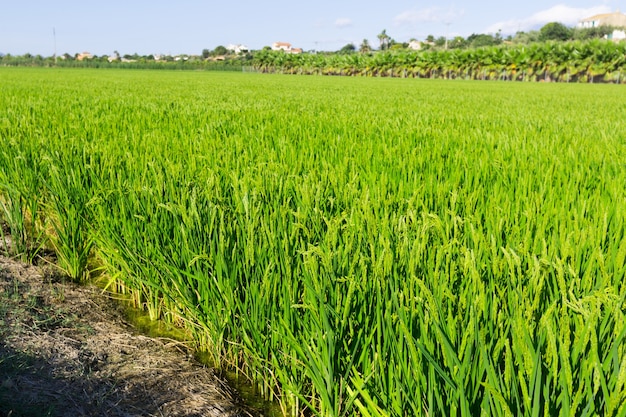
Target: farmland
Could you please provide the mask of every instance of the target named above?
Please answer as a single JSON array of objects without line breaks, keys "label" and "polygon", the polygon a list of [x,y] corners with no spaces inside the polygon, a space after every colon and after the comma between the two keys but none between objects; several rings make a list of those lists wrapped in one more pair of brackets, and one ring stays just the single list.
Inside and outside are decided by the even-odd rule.
[{"label": "farmland", "polygon": [[32,262],[42,250],[53,249],[63,272],[78,282],[103,271],[110,287],[127,294],[153,317],[183,325],[213,362],[239,369],[265,397],[277,400],[286,414],[389,416],[420,415],[626,415],[626,261],[626,130],[623,86],[334,77],[305,77],[238,73],[0,68],[0,217],[11,238],[11,255]]}]

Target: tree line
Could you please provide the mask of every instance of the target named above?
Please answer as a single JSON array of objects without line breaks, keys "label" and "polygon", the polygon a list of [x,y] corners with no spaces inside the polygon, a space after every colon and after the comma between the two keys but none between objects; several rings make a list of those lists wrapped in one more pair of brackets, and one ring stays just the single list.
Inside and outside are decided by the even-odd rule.
[{"label": "tree line", "polygon": [[[504,37],[500,31],[492,34],[474,33],[467,37],[457,36],[450,38],[439,36],[429,35],[420,43],[422,49],[466,49],[500,45],[504,44],[515,45],[554,41],[581,41],[597,39],[601,39],[612,33],[618,27],[608,26],[600,26],[588,28],[572,28],[558,22],[550,22],[537,30],[525,31],[519,31],[514,34]],[[377,37],[379,41],[379,50],[396,50],[409,48],[409,42],[398,42],[389,36],[384,29]],[[358,48],[353,44],[347,44],[337,52],[341,53],[360,52],[370,52],[372,48],[368,40],[364,39]]]},{"label": "tree line", "polygon": [[273,51],[262,51],[254,55],[253,62],[255,71],[296,74],[430,78],[523,81],[602,82],[626,83],[626,44],[594,39],[593,40],[560,42],[553,41],[514,45],[503,44],[469,49],[426,50],[414,51],[404,50],[389,50],[366,53],[342,54],[308,54],[294,55]]},{"label": "tree line", "polygon": [[68,54],[58,57],[45,57],[26,54],[22,56],[0,55],[0,66],[47,66],[113,68],[186,69],[249,71],[296,74],[464,79],[527,81],[596,82],[626,83],[626,43],[608,41],[603,38],[616,28],[608,26],[589,28],[569,28],[560,23],[552,22],[535,31],[523,32],[504,38],[500,34],[472,34],[466,38],[456,37],[451,39],[427,37],[419,50],[411,50],[408,43],[398,43],[383,30],[378,36],[379,46],[377,50],[365,38],[359,47],[349,44],[334,52],[311,52],[300,54],[291,54],[266,47],[261,50],[235,54],[220,45],[213,50],[204,49],[200,55],[158,56],[120,55],[116,50],[113,56],[94,56],[81,60]]}]

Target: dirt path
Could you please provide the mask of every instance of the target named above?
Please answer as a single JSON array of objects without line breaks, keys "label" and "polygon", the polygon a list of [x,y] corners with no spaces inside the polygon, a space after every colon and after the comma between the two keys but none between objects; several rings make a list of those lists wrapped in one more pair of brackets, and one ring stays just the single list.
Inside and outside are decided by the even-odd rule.
[{"label": "dirt path", "polygon": [[234,393],[211,369],[200,365],[191,359],[184,344],[168,339],[150,338],[137,334],[107,298],[96,289],[62,282],[45,268],[24,265],[0,256],[0,416],[251,416],[241,405]]}]

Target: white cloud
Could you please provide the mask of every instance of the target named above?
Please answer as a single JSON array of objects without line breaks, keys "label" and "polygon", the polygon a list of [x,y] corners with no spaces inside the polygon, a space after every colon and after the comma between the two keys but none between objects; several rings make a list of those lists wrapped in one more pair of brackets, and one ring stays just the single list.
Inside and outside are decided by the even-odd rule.
[{"label": "white cloud", "polygon": [[444,23],[449,22],[463,15],[464,9],[435,7],[431,7],[418,10],[415,9],[407,10],[401,13],[394,18],[394,23],[398,25],[414,25],[414,24],[427,22],[434,23]]},{"label": "white cloud", "polygon": [[337,18],[334,23],[335,27],[339,28],[343,28],[352,26],[352,20],[348,18]]},{"label": "white cloud", "polygon": [[598,6],[587,8],[574,8],[561,4],[536,13],[528,17],[520,19],[513,19],[496,23],[491,25],[484,30],[484,33],[495,33],[500,30],[504,33],[514,33],[518,31],[526,31],[538,28],[550,22],[559,22],[569,26],[576,25],[581,19],[598,14],[612,12],[609,6]]}]

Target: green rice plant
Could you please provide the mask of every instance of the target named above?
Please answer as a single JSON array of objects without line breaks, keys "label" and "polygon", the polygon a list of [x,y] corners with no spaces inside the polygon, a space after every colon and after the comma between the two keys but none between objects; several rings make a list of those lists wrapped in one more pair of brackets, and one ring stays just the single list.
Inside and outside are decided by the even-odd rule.
[{"label": "green rice plant", "polygon": [[[621,103],[621,86],[450,82],[204,73],[12,70],[2,69],[4,84],[0,103],[12,118],[0,116],[0,130],[12,140],[0,163],[3,202],[13,188],[25,196],[36,196],[38,219],[58,254],[61,267],[77,279],[87,277],[91,258],[105,269],[109,287],[125,293],[154,317],[187,327],[198,347],[218,366],[235,369],[265,397],[279,402],[285,415],[347,416],[468,415],[623,415],[625,398],[626,202],[622,191],[626,178],[626,130],[617,113],[606,110]],[[23,175],[42,180],[19,182],[12,155],[28,155]]]},{"label": "green rice plant", "polygon": [[2,247],[7,254],[26,258],[28,250],[27,231],[25,223],[24,208],[23,210],[24,202],[23,198],[16,190],[5,185],[3,194],[5,200],[0,200],[1,216],[8,226],[8,230],[10,234],[10,241],[3,235],[3,243]]},{"label": "green rice plant", "polygon": [[37,192],[40,179],[36,159],[30,148],[25,151],[18,151],[16,143],[7,141],[0,158],[0,165],[2,169],[0,173],[0,216],[6,224],[10,235],[10,246],[3,234],[4,243],[3,247],[7,254],[14,256],[26,262],[32,262],[43,246],[43,234],[39,216],[40,197]]},{"label": "green rice plant", "polygon": [[[90,178],[88,173],[75,170],[68,169],[68,165],[75,163],[81,164],[82,160],[66,160],[64,165],[59,166],[50,161],[47,178],[44,183],[48,193],[48,199],[45,203],[49,213],[49,217],[53,230],[50,240],[58,259],[58,268],[74,280],[84,280],[88,278],[89,272],[88,264],[93,244],[89,205],[91,199],[89,186]],[[62,159],[62,155],[56,154],[57,158]]]}]

